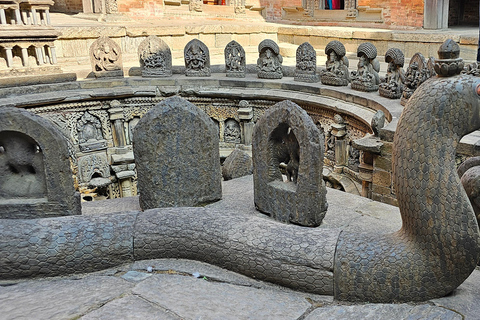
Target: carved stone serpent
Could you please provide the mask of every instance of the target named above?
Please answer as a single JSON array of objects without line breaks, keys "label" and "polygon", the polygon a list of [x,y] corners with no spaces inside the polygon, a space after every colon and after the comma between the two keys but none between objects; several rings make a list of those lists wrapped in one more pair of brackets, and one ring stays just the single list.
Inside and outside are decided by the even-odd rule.
[{"label": "carved stone serpent", "polygon": [[460,76],[452,78],[433,79],[422,85],[412,97],[400,120],[394,142],[394,180],[404,225],[398,232],[387,235],[351,235],[336,229],[316,228],[304,228],[293,225],[283,225],[258,217],[238,214],[235,209],[210,206],[203,208],[165,208],[111,215],[67,217],[31,220],[3,220],[0,224],[0,280],[40,275],[57,275],[98,270],[134,260],[160,258],[184,258],[204,261],[263,280],[318,294],[334,294],[337,299],[375,302],[424,300],[444,296],[461,284],[474,269],[480,254],[479,231],[470,203],[461,185],[455,169],[455,147],[462,136],[480,127],[480,116],[478,90],[480,79],[470,76]]}]

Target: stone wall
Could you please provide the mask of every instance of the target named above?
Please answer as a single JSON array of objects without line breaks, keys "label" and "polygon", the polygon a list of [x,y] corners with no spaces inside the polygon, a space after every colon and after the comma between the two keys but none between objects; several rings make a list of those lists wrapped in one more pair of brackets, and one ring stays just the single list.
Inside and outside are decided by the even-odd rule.
[{"label": "stone wall", "polygon": [[260,0],[261,5],[265,7],[266,15],[266,19],[269,20],[278,20],[282,18],[282,7],[302,7],[302,1],[300,0],[290,0],[292,1],[284,0]]},{"label": "stone wall", "polygon": [[386,1],[382,0],[358,0],[358,6],[368,6],[372,8],[383,8],[383,13],[384,23],[387,25],[397,26],[414,27],[419,28],[423,26],[424,2],[423,0],[390,0]]},{"label": "stone wall", "polygon": [[83,12],[83,7],[82,0],[56,0],[54,4],[51,9],[52,12],[73,13],[78,13]]}]

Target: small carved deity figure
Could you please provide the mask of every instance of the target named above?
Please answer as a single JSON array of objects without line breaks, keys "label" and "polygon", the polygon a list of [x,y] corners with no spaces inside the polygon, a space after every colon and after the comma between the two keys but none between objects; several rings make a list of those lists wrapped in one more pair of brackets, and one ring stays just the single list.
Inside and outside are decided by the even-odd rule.
[{"label": "small carved deity figure", "polygon": [[97,77],[108,77],[123,76],[123,69],[121,55],[121,51],[119,45],[117,44],[107,36],[101,36],[94,42],[90,48],[90,57],[94,74]]},{"label": "small carved deity figure", "polygon": [[204,76],[208,77],[211,75],[210,70],[210,59],[208,47],[204,43],[197,39],[192,39],[185,47],[184,52],[185,68],[186,66],[185,75],[188,76]]},{"label": "small carved deity figure", "polygon": [[224,136],[224,140],[225,142],[234,143],[240,143],[241,141],[241,132],[239,124],[233,119],[228,119],[225,123]]},{"label": "small carved deity figure", "polygon": [[321,74],[321,80],[322,84],[338,86],[347,86],[350,81],[349,70],[348,72],[349,63],[348,59],[345,55],[346,53],[344,45],[339,41],[335,40],[328,43],[325,49],[325,52],[327,56],[326,69]]},{"label": "small carved deity figure", "polygon": [[269,79],[281,79],[283,76],[283,71],[282,67],[283,57],[280,55],[278,46],[273,40],[267,39],[261,42],[258,47],[259,53],[259,57],[257,60],[257,68],[258,72],[257,74],[258,78]]},{"label": "small carved deity figure", "polygon": [[202,7],[203,1],[199,0],[189,0],[189,11],[194,12],[201,12],[203,11]]},{"label": "small carved deity figure", "polygon": [[310,82],[318,82],[319,78],[316,72],[316,52],[314,48],[307,41],[298,47],[296,53],[296,67],[294,81]]},{"label": "small carved deity figure", "polygon": [[416,53],[411,59],[405,75],[404,84],[404,89],[402,95],[401,104],[405,106],[409,99],[417,88],[425,81],[432,76],[436,74],[433,66],[433,62],[431,58],[428,63],[424,56],[420,53]]},{"label": "small carved deity figure", "polygon": [[172,75],[172,62],[171,51],[167,44],[162,40],[155,36],[149,36],[139,45],[138,52],[143,77],[167,77]]},{"label": "small carved deity figure", "polygon": [[380,67],[379,61],[376,59],[377,53],[376,47],[372,44],[367,42],[360,44],[357,50],[357,56],[359,59],[357,66],[357,71],[353,71],[351,75],[351,85],[352,89],[360,91],[367,91],[365,92],[377,91],[380,82],[380,78],[378,74]]},{"label": "small carved deity figure", "polygon": [[99,119],[88,112],[85,112],[84,114],[77,122],[78,143],[81,151],[84,152],[103,149],[106,148],[106,140],[104,140],[101,123]]},{"label": "small carved deity figure", "polygon": [[398,99],[401,97],[403,90],[403,84],[405,81],[405,75],[403,70],[404,60],[404,56],[400,49],[394,48],[390,48],[385,55],[385,60],[388,64],[387,75],[384,82],[379,85],[379,93],[381,96],[393,99]]},{"label": "small carved deity figure", "polygon": [[242,46],[236,41],[232,40],[225,48],[224,53],[225,56],[226,72],[227,77],[241,77],[241,78],[245,77],[246,71],[245,52]]}]

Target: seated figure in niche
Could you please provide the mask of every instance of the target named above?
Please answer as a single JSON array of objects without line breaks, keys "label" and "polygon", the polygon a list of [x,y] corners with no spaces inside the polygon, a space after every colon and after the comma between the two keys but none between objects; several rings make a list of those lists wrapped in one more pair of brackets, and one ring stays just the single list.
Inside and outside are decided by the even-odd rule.
[{"label": "seated figure in niche", "polygon": [[399,49],[395,48],[390,48],[385,55],[385,60],[388,64],[387,75],[384,82],[379,85],[379,93],[381,96],[393,99],[398,99],[401,97],[403,90],[403,84],[405,81],[405,75],[403,70],[404,60],[404,55]]},{"label": "seated figure in niche", "polygon": [[357,50],[357,56],[359,59],[357,66],[357,71],[353,71],[351,75],[351,86],[354,90],[370,92],[371,91],[377,91],[380,82],[380,78],[378,74],[380,67],[379,61],[376,58],[377,54],[377,50],[373,44],[366,42],[368,43],[362,43]]},{"label": "seated figure in niche", "polygon": [[117,63],[120,56],[115,47],[110,48],[110,46],[108,43],[104,43],[98,47],[94,52],[95,64],[95,71],[111,71],[120,69]]},{"label": "seated figure in niche", "polygon": [[282,65],[283,59],[279,52],[279,48],[277,44],[272,40],[266,39],[259,44],[259,57],[257,60],[257,68],[258,72],[257,74],[259,78],[270,79],[281,79],[283,76],[283,72]]},{"label": "seated figure in niche", "polygon": [[323,84],[339,86],[345,86],[349,84],[350,78],[348,69],[349,65],[349,61],[345,55],[346,51],[344,46],[340,41],[334,40],[327,44],[325,51],[328,58],[326,62],[326,68],[321,74],[321,81]]}]

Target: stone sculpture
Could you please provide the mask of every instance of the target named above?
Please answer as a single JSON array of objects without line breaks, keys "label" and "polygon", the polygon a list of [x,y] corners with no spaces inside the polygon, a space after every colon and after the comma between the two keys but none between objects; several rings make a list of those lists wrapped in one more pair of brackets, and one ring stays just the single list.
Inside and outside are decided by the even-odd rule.
[{"label": "stone sculpture", "polygon": [[[322,171],[323,167],[323,136],[306,112],[293,102],[289,101],[283,101],[268,109],[262,118],[258,120],[254,128],[252,147],[254,171],[254,195],[256,208],[261,211],[282,222],[289,222],[311,227],[320,225],[327,209],[326,197],[326,189],[323,179]],[[282,176],[282,168],[286,176],[285,180]]]},{"label": "stone sculpture", "polygon": [[0,109],[0,218],[26,219],[52,217],[66,215],[81,215],[80,196],[74,189],[67,145],[61,132],[52,125],[49,121],[21,109],[5,107]]},{"label": "stone sculpture", "polygon": [[317,69],[316,64],[316,51],[310,43],[306,42],[298,46],[296,53],[296,66],[294,79],[295,81],[308,82],[310,83],[319,81],[319,78],[316,72]]},{"label": "stone sculpture", "polygon": [[406,105],[409,99],[417,88],[425,81],[436,74],[433,65],[432,58],[427,62],[424,56],[420,53],[416,53],[411,59],[405,75],[404,88],[402,95],[401,102],[402,105]]},{"label": "stone sculpture", "polygon": [[221,199],[222,194],[221,185],[221,175],[219,149],[219,140],[217,130],[211,119],[202,111],[194,105],[180,97],[174,96],[161,102],[141,118],[134,131],[135,138],[133,146],[138,179],[138,187],[140,194],[140,205],[143,210],[154,208],[163,207],[196,206]]},{"label": "stone sculpture", "polygon": [[233,40],[226,45],[224,52],[225,59],[226,73],[227,77],[235,77],[244,78],[246,74],[246,67],[245,52],[243,48],[239,43]]},{"label": "stone sculpture", "polygon": [[274,41],[269,39],[265,39],[258,45],[259,57],[257,60],[257,74],[258,78],[269,79],[281,79],[283,76],[283,71],[282,66],[283,58],[280,54],[279,47]]},{"label": "stone sculpture", "polygon": [[121,50],[119,45],[107,36],[101,36],[91,45],[90,50],[90,57],[92,65],[93,71],[95,77],[123,77],[123,70]]},{"label": "stone sculpture", "polygon": [[199,0],[189,0],[189,11],[194,12],[202,12],[203,10],[202,5],[203,7],[203,1]]},{"label": "stone sculpture", "polygon": [[403,69],[404,61],[404,57],[403,53],[400,49],[396,48],[391,48],[387,50],[385,56],[385,60],[388,64],[387,75],[384,82],[379,85],[379,94],[384,97],[392,99],[398,99],[402,96],[403,90],[403,84],[405,80],[405,75]]},{"label": "stone sculpture", "polygon": [[83,115],[76,123],[80,151],[84,152],[88,152],[107,148],[107,142],[103,136],[101,123],[99,119],[91,114],[87,110]]},{"label": "stone sculpture", "polygon": [[184,51],[184,57],[186,70],[185,71],[185,76],[202,77],[208,77],[211,75],[210,66],[210,62],[209,49],[204,43],[197,39],[193,39],[185,46]]},{"label": "stone sculpture", "polygon": [[325,52],[327,56],[326,68],[321,74],[321,80],[322,84],[337,86],[347,86],[350,81],[350,77],[348,67],[349,67],[349,63],[348,59],[345,55],[346,53],[344,45],[339,41],[335,40],[330,42],[329,42],[325,48]]},{"label": "stone sculpture", "polygon": [[225,122],[224,137],[224,141],[226,142],[233,143],[237,143],[237,144],[241,142],[241,131],[240,126],[236,120],[232,119],[227,119]]},{"label": "stone sculpture", "polygon": [[237,148],[235,148],[225,160],[222,166],[222,176],[225,181],[233,179],[252,174],[253,170],[252,158],[244,151]]},{"label": "stone sculpture", "polygon": [[138,50],[139,59],[143,77],[167,77],[172,75],[172,60],[171,51],[168,45],[161,39],[153,35],[148,37],[140,43]]},{"label": "stone sculpture", "polygon": [[378,73],[380,69],[380,65],[378,60],[376,58],[377,54],[377,50],[375,46],[368,42],[360,44],[357,50],[357,56],[359,60],[357,67],[357,71],[353,71],[351,75],[351,88],[355,90],[369,92],[373,91],[377,91],[380,80]]}]

